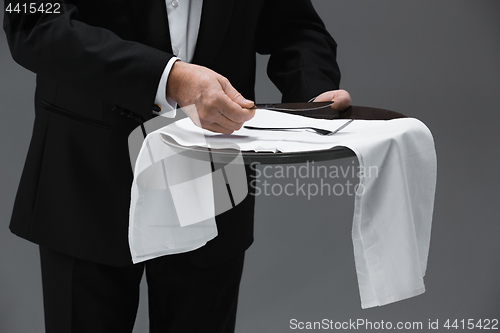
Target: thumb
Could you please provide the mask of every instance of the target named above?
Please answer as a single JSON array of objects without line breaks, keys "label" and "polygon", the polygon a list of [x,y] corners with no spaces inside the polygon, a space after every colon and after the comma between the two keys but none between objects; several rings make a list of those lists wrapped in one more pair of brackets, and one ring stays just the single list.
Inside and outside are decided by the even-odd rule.
[{"label": "thumb", "polygon": [[324,102],[333,101],[335,96],[334,93],[334,91],[329,91],[325,92],[316,97],[313,101],[316,102]]},{"label": "thumb", "polygon": [[223,79],[220,83],[223,90],[228,97],[243,108],[245,108],[249,109],[254,107],[254,102],[250,100],[245,99],[231,84],[228,79]]}]

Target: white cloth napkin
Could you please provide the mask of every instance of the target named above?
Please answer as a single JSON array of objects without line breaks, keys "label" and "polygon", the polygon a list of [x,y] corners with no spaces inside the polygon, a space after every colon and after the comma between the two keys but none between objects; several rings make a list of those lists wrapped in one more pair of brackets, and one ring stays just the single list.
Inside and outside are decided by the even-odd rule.
[{"label": "white cloth napkin", "polygon": [[[136,263],[164,255],[187,252],[199,248],[218,235],[215,220],[214,202],[211,165],[205,161],[188,158],[181,155],[171,147],[163,142],[160,137],[163,128],[149,134],[144,141],[135,165],[133,182],[131,192],[131,200],[129,220],[129,243],[133,262]],[[194,126],[190,134],[193,139],[204,141],[202,130]]]},{"label": "white cloth napkin", "polygon": [[[423,123],[412,117],[386,121],[374,121],[356,120],[340,132],[332,136],[322,136],[307,132],[277,132],[242,129],[228,136],[198,129],[188,119],[184,119],[157,131],[156,137],[161,133],[165,133],[184,146],[207,146],[218,148],[237,145],[243,151],[269,151],[294,152],[327,149],[337,146],[345,146],[354,151],[358,157],[360,170],[377,169],[377,174],[364,173],[360,177],[360,185],[356,194],[352,233],[355,260],[362,308],[384,305],[420,294],[425,291],[423,279],[425,273],[429,248],[437,170],[435,149],[431,133]],[[321,120],[258,109],[255,117],[245,125],[271,127],[310,126],[333,130],[342,125],[347,120]],[[152,202],[157,200],[154,193],[138,195],[142,200],[134,200],[134,187],[132,195],[130,230],[137,230],[135,225],[143,225],[142,216],[133,215],[135,205],[141,205],[147,195]],[[210,185],[202,188],[207,196],[198,194],[204,204],[209,207]],[[140,160],[152,160],[143,151],[148,149],[145,143],[138,160],[138,165],[145,165]],[[197,246],[201,246],[215,233],[211,232],[209,236],[198,237]],[[136,167],[134,186],[141,179],[141,167]],[[148,258],[169,253],[156,253],[142,256]],[[153,220],[156,212],[152,211],[145,215]],[[162,219],[168,217],[168,213],[161,213]],[[132,254],[136,244],[131,242]],[[157,173],[164,171],[157,167]],[[141,243],[143,253],[146,247]],[[172,170],[166,169],[167,175]]]}]

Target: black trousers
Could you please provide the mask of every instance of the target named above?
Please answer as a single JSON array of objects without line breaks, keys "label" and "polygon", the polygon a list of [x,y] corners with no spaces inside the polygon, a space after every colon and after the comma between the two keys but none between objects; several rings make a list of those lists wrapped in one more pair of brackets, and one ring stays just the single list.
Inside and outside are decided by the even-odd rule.
[{"label": "black trousers", "polygon": [[186,255],[181,254],[161,257],[142,263],[125,267],[115,267],[82,260],[40,246],[46,333],[132,333],[139,301],[139,287],[142,276],[145,270],[148,285],[150,333],[198,332],[229,333],[234,332],[239,286],[243,269],[244,253],[222,263],[203,268],[193,265]]}]

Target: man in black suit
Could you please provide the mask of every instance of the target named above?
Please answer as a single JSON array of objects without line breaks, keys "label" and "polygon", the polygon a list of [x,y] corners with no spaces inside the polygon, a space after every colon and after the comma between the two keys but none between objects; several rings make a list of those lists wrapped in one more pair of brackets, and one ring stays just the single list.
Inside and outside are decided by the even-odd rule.
[{"label": "man in black suit", "polygon": [[[49,1],[38,1],[32,14],[30,4],[7,0],[4,25],[13,57],[18,63],[37,74],[35,105],[36,115],[32,140],[15,203],[11,224],[11,232],[40,245],[46,327],[47,332],[131,332],[138,303],[139,283],[145,267],[148,281],[151,332],[234,332],[238,289],[243,265],[244,251],[252,244],[254,197],[249,196],[235,208],[217,217],[219,236],[202,248],[188,253],[162,257],[137,265],[131,263],[127,232],[132,174],[129,162],[127,136],[138,124],[154,117],[152,111],[160,79],[168,62],[173,56],[164,0],[81,0],[49,5]],[[253,116],[253,101],[255,74],[255,53],[271,54],[267,73],[283,94],[283,101],[335,100],[334,108],[343,109],[351,105],[348,92],[339,90],[340,73],[335,60],[336,45],[308,0],[204,0],[196,48],[191,64],[177,61],[170,70],[165,95],[181,106],[195,104],[203,127],[216,132],[231,133]]]}]

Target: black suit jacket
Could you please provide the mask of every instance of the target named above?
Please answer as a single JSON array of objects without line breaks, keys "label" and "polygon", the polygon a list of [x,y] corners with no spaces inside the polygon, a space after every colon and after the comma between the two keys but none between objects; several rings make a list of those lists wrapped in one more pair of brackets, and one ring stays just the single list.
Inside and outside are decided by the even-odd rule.
[{"label": "black suit jacket", "polygon": [[[158,83],[164,67],[172,56],[165,4],[164,0],[77,0],[63,2],[59,13],[6,13],[4,27],[14,61],[37,74],[35,105],[36,115],[32,139],[14,207],[10,228],[17,235],[39,244],[80,258],[113,265],[125,265],[130,263],[127,232],[132,172],[129,160],[127,141],[129,133],[138,125],[137,121],[147,121],[153,117],[152,108]],[[335,59],[336,45],[308,0],[204,0],[199,35],[193,62],[210,68],[226,77],[247,98],[254,99],[255,53],[271,54],[267,73],[283,94],[283,102],[304,101],[325,91],[339,88],[340,74]],[[246,249],[252,242],[254,197],[249,196],[241,205],[217,217],[219,236],[204,247],[189,254],[194,262],[205,265],[221,261]],[[6,0],[6,6],[17,2]]]}]

